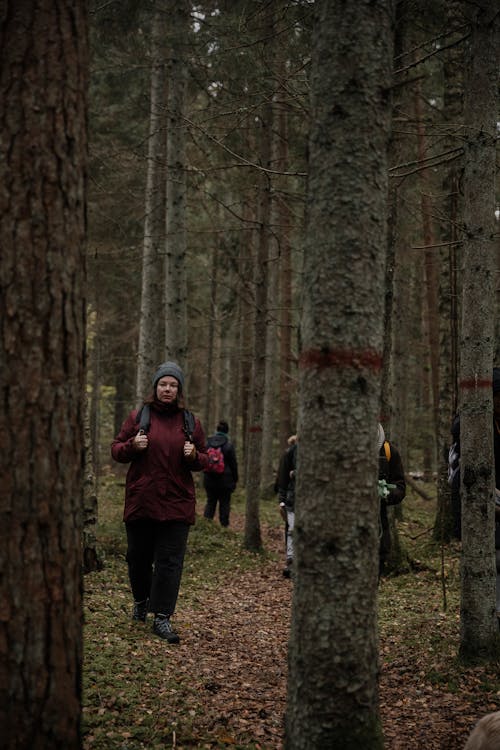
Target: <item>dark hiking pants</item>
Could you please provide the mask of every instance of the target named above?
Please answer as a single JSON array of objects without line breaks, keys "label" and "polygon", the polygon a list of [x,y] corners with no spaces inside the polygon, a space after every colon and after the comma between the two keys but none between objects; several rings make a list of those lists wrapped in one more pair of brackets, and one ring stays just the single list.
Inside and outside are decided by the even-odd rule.
[{"label": "dark hiking pants", "polygon": [[170,521],[160,522],[146,519],[126,523],[126,528],[128,545],[126,559],[128,564],[129,576],[134,601],[143,601],[149,598],[149,611],[170,616],[174,613],[181,581],[184,558],[189,530],[189,524],[181,521]]}]

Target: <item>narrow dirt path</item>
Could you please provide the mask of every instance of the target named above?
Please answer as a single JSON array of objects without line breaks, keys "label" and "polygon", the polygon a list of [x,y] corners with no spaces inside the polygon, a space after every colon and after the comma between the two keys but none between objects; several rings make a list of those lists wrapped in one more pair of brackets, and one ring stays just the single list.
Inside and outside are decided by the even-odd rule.
[{"label": "narrow dirt path", "polygon": [[[279,529],[262,528],[264,547],[278,553],[279,561],[271,561],[254,571],[239,571],[230,575],[224,587],[207,593],[195,608],[184,606],[176,616],[176,624],[182,636],[181,644],[168,651],[168,666],[186,687],[178,700],[179,714],[192,716],[192,736],[201,738],[199,747],[211,747],[210,741],[230,747],[253,742],[263,750],[282,750],[287,678],[287,644],[290,620],[290,610],[293,582],[282,577],[283,537]],[[397,645],[390,643],[390,659],[382,658],[380,688],[381,713],[387,750],[461,750],[476,717],[463,694],[446,692],[442,686],[434,686],[416,671],[411,655],[397,652]],[[165,659],[165,645],[153,637],[149,646]],[[232,515],[232,529],[242,531],[243,519]]]},{"label": "narrow dirt path", "polygon": [[[201,609],[183,609],[175,619],[183,637],[180,645],[173,655],[181,671],[185,668],[189,671],[192,688],[193,711],[197,714],[195,721],[200,736],[210,736],[230,746],[242,741],[245,737],[258,743],[267,750],[282,748],[283,723],[286,697],[287,642],[288,638],[292,583],[282,576],[283,561],[279,559],[253,571],[239,572],[230,578],[224,588],[210,592],[204,597]],[[262,528],[265,549],[281,553],[284,536],[276,529]],[[242,531],[242,519],[232,516],[231,524],[233,529]],[[196,664],[195,672],[189,670],[194,657]],[[199,714],[200,701],[204,710]]]}]

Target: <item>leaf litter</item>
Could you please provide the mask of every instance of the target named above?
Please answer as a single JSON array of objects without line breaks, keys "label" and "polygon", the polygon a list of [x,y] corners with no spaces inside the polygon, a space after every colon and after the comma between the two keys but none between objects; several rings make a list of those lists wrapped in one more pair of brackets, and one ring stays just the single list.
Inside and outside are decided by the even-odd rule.
[{"label": "leaf litter", "polygon": [[[271,513],[261,527],[266,555],[252,555],[241,548],[244,518],[242,511],[232,511],[230,531],[199,517],[195,526],[200,537],[188,556],[176,614],[173,621],[182,639],[178,646],[169,645],[152,635],[150,618],[146,625],[130,621],[130,598],[123,547],[113,542],[114,554],[103,571],[86,576],[83,729],[83,750],[186,748],[236,748],[242,750],[282,750],[286,703],[287,649],[293,581],[283,578],[283,534],[280,520]],[[380,708],[386,750],[461,750],[475,722],[482,714],[500,709],[499,663],[467,667],[457,661],[459,639],[457,546],[447,550],[448,611],[443,612],[436,551],[427,552],[427,564],[401,577],[383,579],[379,588],[380,632]],[[405,542],[405,524],[405,520],[399,524]]]}]

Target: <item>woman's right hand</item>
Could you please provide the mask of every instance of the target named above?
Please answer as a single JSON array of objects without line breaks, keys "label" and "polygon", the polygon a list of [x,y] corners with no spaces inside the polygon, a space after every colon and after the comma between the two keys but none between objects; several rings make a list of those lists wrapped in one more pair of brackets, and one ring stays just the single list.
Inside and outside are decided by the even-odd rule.
[{"label": "woman's right hand", "polygon": [[141,429],[136,435],[133,440],[133,444],[136,450],[141,451],[145,450],[148,446],[148,437],[146,433]]}]

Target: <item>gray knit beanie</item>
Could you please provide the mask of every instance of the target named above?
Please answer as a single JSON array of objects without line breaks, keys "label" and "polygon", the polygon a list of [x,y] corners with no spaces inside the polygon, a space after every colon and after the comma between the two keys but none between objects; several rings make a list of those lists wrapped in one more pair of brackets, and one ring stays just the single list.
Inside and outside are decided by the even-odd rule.
[{"label": "gray knit beanie", "polygon": [[158,368],[152,380],[154,390],[156,391],[156,387],[158,382],[162,377],[171,376],[175,378],[179,383],[179,390],[182,391],[184,386],[184,374],[178,364],[172,361],[168,361],[161,364]]}]

